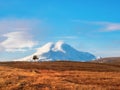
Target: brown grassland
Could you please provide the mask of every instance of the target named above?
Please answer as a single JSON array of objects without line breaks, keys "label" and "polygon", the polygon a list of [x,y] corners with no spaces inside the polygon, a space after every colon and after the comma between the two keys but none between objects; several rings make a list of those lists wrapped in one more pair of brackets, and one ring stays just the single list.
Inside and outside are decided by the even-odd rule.
[{"label": "brown grassland", "polygon": [[113,63],[115,64],[109,63],[101,63],[85,62],[87,63],[79,62],[75,62],[61,61],[58,61],[54,62],[1,62],[0,65],[0,90],[120,90],[120,64],[118,63]]}]

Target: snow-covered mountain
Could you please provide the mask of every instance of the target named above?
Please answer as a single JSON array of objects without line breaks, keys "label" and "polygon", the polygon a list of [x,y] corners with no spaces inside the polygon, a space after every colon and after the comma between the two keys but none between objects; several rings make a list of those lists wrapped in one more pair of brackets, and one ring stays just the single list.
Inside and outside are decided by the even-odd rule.
[{"label": "snow-covered mountain", "polygon": [[96,59],[96,58],[93,54],[86,52],[82,52],[75,49],[69,45],[61,41],[59,41],[55,43],[50,42],[43,46],[39,48],[38,48],[37,52],[33,54],[22,59],[19,60],[26,61],[32,60],[33,56],[36,55],[37,55],[39,59],[37,60],[42,61],[50,61],[63,60],[78,61],[87,61]]}]

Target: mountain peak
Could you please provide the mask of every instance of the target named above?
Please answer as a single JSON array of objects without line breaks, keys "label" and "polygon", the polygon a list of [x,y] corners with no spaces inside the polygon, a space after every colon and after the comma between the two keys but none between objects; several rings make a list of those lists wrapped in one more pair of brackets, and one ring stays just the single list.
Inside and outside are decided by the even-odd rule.
[{"label": "mountain peak", "polygon": [[60,40],[61,41],[56,42],[56,45],[60,45],[60,46],[64,44],[65,44],[65,42]]},{"label": "mountain peak", "polygon": [[80,61],[86,61],[96,59],[96,58],[93,54],[86,52],[82,52],[75,49],[68,44],[67,44],[62,41],[59,41],[55,43],[51,42],[50,42],[39,48],[38,48],[37,52],[23,59],[26,60],[32,60],[33,56],[33,55],[37,55],[38,56],[40,61],[46,61],[51,60],[49,61],[54,60],[66,60],[77,61],[75,60]]},{"label": "mountain peak", "polygon": [[54,47],[54,51],[61,51],[65,53],[64,49],[63,51],[63,45],[66,44],[62,41],[57,41],[59,42],[56,42]]},{"label": "mountain peak", "polygon": [[46,44],[42,47],[47,48],[51,48],[55,45],[54,44],[53,42],[50,42]]},{"label": "mountain peak", "polygon": [[48,43],[43,46],[39,48],[38,47],[37,53],[43,52],[47,52],[51,50],[54,46],[54,43],[52,42],[50,42]]}]

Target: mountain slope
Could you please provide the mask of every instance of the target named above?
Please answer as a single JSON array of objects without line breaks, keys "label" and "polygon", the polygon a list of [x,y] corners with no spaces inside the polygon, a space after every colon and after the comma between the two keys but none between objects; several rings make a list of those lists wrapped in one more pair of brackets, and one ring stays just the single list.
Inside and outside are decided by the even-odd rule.
[{"label": "mountain slope", "polygon": [[50,42],[43,46],[38,49],[37,52],[32,55],[29,56],[22,59],[20,59],[25,61],[28,60],[32,60],[33,56],[36,55],[38,56],[40,62],[41,61],[48,61],[63,60],[78,61],[87,61],[92,60],[97,58],[94,56],[94,55],[87,52],[82,52],[77,50],[73,48],[69,45],[61,41],[60,41],[56,43],[54,43]]}]

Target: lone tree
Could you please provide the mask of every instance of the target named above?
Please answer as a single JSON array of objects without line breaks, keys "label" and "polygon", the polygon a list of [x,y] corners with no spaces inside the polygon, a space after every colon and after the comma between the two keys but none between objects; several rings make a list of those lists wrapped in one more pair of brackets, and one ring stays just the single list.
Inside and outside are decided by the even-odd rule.
[{"label": "lone tree", "polygon": [[34,55],[33,58],[34,61],[39,59],[37,55]]}]

